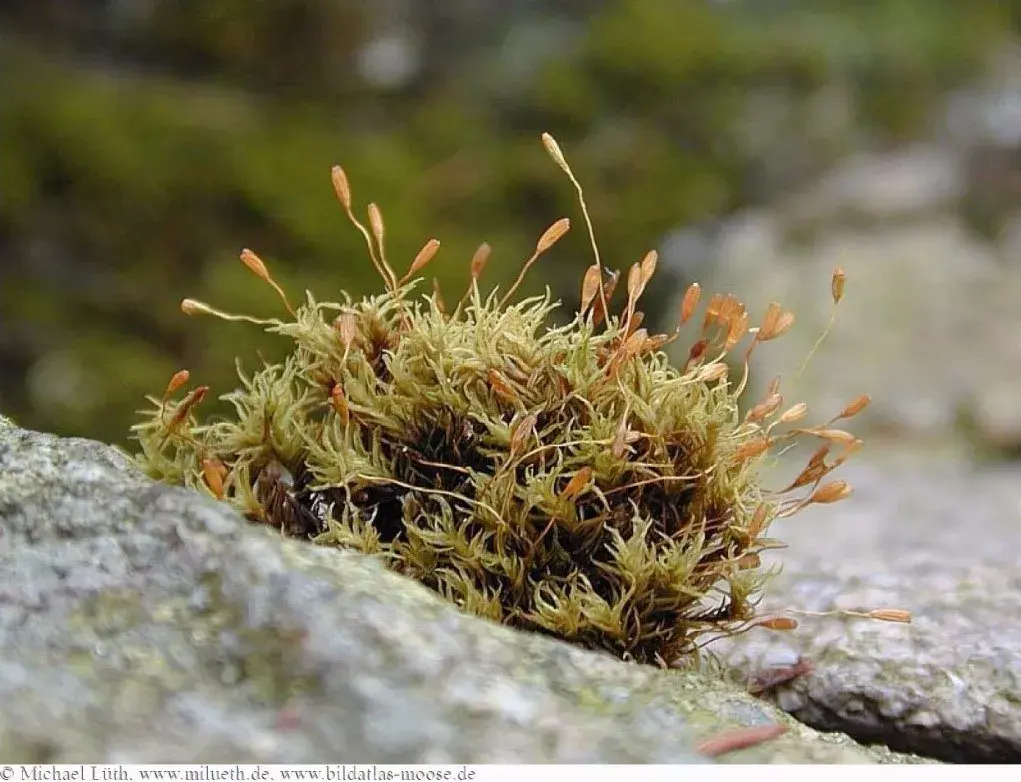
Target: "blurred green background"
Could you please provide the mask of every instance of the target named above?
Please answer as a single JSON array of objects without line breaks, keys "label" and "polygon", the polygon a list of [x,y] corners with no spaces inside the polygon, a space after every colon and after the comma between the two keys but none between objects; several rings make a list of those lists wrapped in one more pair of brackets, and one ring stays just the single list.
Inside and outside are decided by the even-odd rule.
[{"label": "blurred green background", "polygon": [[[294,299],[306,287],[323,299],[380,289],[360,237],[345,220],[330,186],[330,165],[344,165],[361,209],[371,200],[379,202],[388,226],[389,256],[401,271],[430,236],[444,243],[430,270],[451,300],[461,295],[473,249],[483,240],[495,247],[485,279],[494,284],[512,279],[543,229],[561,215],[577,216],[572,190],[538,143],[542,130],[556,135],[584,184],[606,262],[623,269],[680,227],[705,224],[771,201],[856,150],[894,147],[929,135],[943,95],[979,77],[1003,42],[1018,32],[1019,2],[928,0],[730,0],[521,0],[3,0],[0,16],[0,408],[28,427],[122,442],[145,393],[158,393],[178,367],[222,393],[233,386],[233,356],[274,355],[286,346],[249,326],[185,318],[177,309],[181,297],[193,296],[229,310],[272,315],[280,309],[274,294],[236,262],[242,246],[258,252]],[[548,284],[572,306],[582,268],[590,262],[580,220],[575,229],[533,272],[530,291]],[[668,264],[646,307],[662,311],[697,266]]]}]

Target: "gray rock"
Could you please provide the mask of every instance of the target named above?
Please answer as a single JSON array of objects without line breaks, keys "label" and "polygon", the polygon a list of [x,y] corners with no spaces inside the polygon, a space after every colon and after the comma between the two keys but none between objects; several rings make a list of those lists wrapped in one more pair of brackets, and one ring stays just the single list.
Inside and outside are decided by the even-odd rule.
[{"label": "gray rock", "polygon": [[968,471],[959,466],[925,470],[879,465],[847,471],[858,490],[852,500],[787,521],[774,533],[791,544],[783,556],[784,570],[762,606],[767,609],[866,612],[875,608],[902,608],[914,614],[911,626],[855,619],[803,617],[801,627],[790,633],[759,634],[718,644],[716,650],[740,681],[805,659],[815,670],[772,689],[766,698],[818,730],[840,730],[863,742],[878,742],[899,750],[957,762],[1021,762],[1021,575],[1016,562],[1021,540],[1021,468],[997,471]]},{"label": "gray rock", "polygon": [[462,615],[425,588],[357,555],[287,540],[248,524],[230,510],[189,491],[152,484],[116,451],[97,443],[25,431],[0,418],[0,757],[17,762],[630,762],[685,763],[707,760],[695,751],[698,740],[735,727],[785,722],[788,735],[720,759],[749,762],[905,762],[913,759],[859,746],[843,735],[820,735],[707,671],[665,671],[628,664],[546,638],[516,632]]},{"label": "gray rock", "polygon": [[943,123],[948,136],[959,146],[968,147],[980,146],[1013,147],[1021,146],[1021,61],[1021,46],[1015,40],[1012,45],[1005,46],[996,52],[990,69],[980,83],[963,88],[949,96]]},{"label": "gray rock", "polygon": [[822,220],[857,218],[900,219],[954,207],[964,194],[964,169],[962,160],[949,150],[933,145],[919,145],[883,155],[862,153],[847,158],[803,193],[795,196],[783,208],[799,221],[814,222]]},{"label": "gray rock", "polygon": [[[968,421],[974,428],[975,440],[979,445],[996,454],[1004,454],[1016,457],[1021,451],[1021,407],[1018,403],[1018,390],[1016,381],[999,378],[974,389],[968,399]],[[1014,355],[1011,363],[1021,362],[1021,342],[1017,342],[1009,351]]]},{"label": "gray rock", "polygon": [[[807,401],[812,415],[824,421],[861,392],[869,392],[875,401],[856,425],[856,431],[893,432],[903,438],[937,440],[1010,452],[1021,449],[1021,426],[1015,406],[1003,402],[1021,396],[1021,348],[1017,336],[1021,327],[1021,265],[1002,255],[1006,247],[987,244],[971,234],[958,217],[945,213],[879,220],[864,226],[838,214],[821,230],[798,237],[802,216],[773,209],[740,216],[721,232],[704,288],[735,294],[747,303],[753,324],[760,322],[770,301],[776,299],[797,315],[792,331],[758,350],[753,360],[752,398],[760,395],[773,375],[782,374],[787,401]],[[847,273],[846,289],[832,331],[803,374],[798,371],[831,317],[830,277],[837,264]],[[897,175],[916,176],[919,189],[938,189],[908,165]],[[678,357],[686,353],[693,338],[675,343]],[[871,176],[882,170],[882,164],[874,162]]]}]

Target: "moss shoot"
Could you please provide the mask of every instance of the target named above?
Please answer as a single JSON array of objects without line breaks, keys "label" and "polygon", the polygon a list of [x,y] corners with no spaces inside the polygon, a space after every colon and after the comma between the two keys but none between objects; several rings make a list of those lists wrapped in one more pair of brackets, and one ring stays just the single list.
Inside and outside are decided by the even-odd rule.
[{"label": "moss shoot", "polygon": [[[484,244],[471,261],[469,289],[452,308],[435,287],[424,293],[420,275],[440,248],[430,239],[400,278],[386,258],[384,221],[377,206],[369,204],[366,225],[355,214],[349,182],[340,166],[333,169],[334,189],[384,283],[383,293],[360,301],[319,302],[310,293],[295,307],[258,257],[246,249],[241,262],[278,293],[289,317],[264,319],[226,313],[193,299],[182,302],[184,312],[249,321],[294,342],[288,358],[247,375],[238,363],[240,387],[224,396],[234,409],[226,420],[203,422],[195,415],[208,387],[188,388],[189,372],[180,370],[133,428],[142,466],[157,479],[190,486],[229,503],[253,521],[320,544],[356,548],[432,588],[465,611],[642,662],[674,663],[714,638],[761,626],[789,630],[797,621],[786,615],[757,615],[756,602],[770,573],[760,564],[759,553],[782,545],[767,535],[771,522],[813,504],[840,501],[852,493],[849,484],[826,477],[861,447],[861,441],[835,424],[860,412],[869,399],[861,396],[820,426],[804,427],[805,405],[785,403],[776,378],[760,402],[743,414],[738,405],[754,350],[790,329],[795,317],[774,301],[756,326],[736,296],[716,294],[704,301],[696,283],[684,295],[676,331],[650,335],[637,305],[656,270],[657,254],[651,251],[622,277],[604,269],[579,185],[555,139],[544,134],[545,148],[576,189],[595,258],[582,279],[581,308],[566,326],[549,326],[556,303],[547,295],[515,301],[515,292],[530,267],[570,229],[567,217],[550,225],[509,290],[484,292],[480,282],[489,251]],[[802,473],[787,487],[769,491],[760,478],[765,461],[802,438],[818,443]],[[684,365],[673,366],[663,348],[692,331]],[[844,272],[835,271],[831,293],[835,307],[843,294]]]}]

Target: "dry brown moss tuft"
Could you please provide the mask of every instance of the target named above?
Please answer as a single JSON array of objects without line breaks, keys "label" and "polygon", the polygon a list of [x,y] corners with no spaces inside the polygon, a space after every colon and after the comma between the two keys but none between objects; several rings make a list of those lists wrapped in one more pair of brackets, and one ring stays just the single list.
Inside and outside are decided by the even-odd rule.
[{"label": "dry brown moss tuft", "polygon": [[[451,312],[436,291],[421,295],[417,276],[437,254],[439,242],[429,240],[400,279],[386,258],[382,212],[370,204],[368,229],[355,215],[350,185],[341,168],[333,168],[333,186],[385,284],[384,293],[361,301],[290,303],[262,261],[248,249],[240,257],[245,266],[276,290],[292,318],[283,320],[231,315],[189,298],[181,304],[184,312],[251,321],[294,341],[294,352],[281,364],[264,365],[227,396],[235,411],[228,420],[201,424],[194,413],[207,390],[203,385],[178,396],[190,378],[180,371],[132,431],[141,445],[140,461],[152,476],[199,489],[231,504],[252,520],[322,544],[355,548],[426,584],[467,611],[523,629],[544,632],[635,660],[670,664],[711,638],[761,626],[785,630],[797,625],[790,617],[756,616],[755,602],[767,577],[758,554],[781,544],[767,536],[771,521],[817,503],[837,502],[851,494],[850,485],[826,477],[860,447],[861,441],[833,425],[865,408],[864,395],[819,427],[794,427],[808,412],[801,402],[785,407],[777,379],[745,416],[737,406],[754,350],[790,329],[794,316],[773,302],[756,327],[741,301],[731,295],[710,296],[682,367],[672,366],[663,350],[696,314],[702,290],[693,284],[684,296],[678,326],[671,334],[649,334],[637,305],[657,269],[653,251],[621,277],[604,271],[580,186],[557,143],[547,134],[542,141],[577,189],[596,260],[582,278],[582,309],[566,327],[549,328],[550,295],[510,302],[525,272],[570,229],[566,217],[551,224],[507,293],[483,293],[478,282],[489,251],[484,244],[472,261],[469,289]],[[803,438],[820,442],[799,477],[778,492],[762,487],[759,468],[777,451]],[[737,352],[744,375],[733,383],[725,361]],[[835,305],[843,292],[844,272],[837,270],[832,287]],[[619,313],[610,308],[619,281],[626,299]]]}]

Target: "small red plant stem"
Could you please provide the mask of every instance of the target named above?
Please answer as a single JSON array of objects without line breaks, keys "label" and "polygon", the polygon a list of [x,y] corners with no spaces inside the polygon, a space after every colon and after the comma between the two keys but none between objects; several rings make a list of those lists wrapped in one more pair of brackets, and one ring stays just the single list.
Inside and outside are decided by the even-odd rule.
[{"label": "small red plant stem", "polygon": [[786,724],[771,724],[735,729],[722,732],[699,743],[696,748],[697,752],[705,756],[714,757],[737,750],[749,748],[781,736],[787,732]]},{"label": "small red plant stem", "polygon": [[809,674],[814,670],[810,661],[799,658],[794,664],[790,666],[767,669],[750,678],[748,684],[748,691],[751,695],[759,696],[776,687],[797,678]]}]

